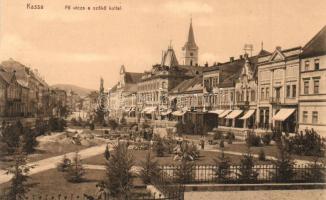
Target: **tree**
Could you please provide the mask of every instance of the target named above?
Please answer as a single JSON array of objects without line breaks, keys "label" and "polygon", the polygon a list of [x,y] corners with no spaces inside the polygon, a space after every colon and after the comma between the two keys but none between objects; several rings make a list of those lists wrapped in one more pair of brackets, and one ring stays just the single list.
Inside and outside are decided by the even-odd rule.
[{"label": "tree", "polygon": [[27,194],[32,186],[32,185],[27,183],[29,178],[28,174],[30,170],[34,166],[28,166],[26,160],[27,160],[27,156],[26,155],[23,151],[21,147],[20,147],[15,150],[14,157],[14,164],[7,170],[7,174],[9,174],[13,175],[12,180],[11,178],[11,183],[8,189],[8,194],[7,192],[8,199],[12,200],[25,199]]},{"label": "tree", "polygon": [[71,164],[71,160],[68,158],[67,158],[66,154],[65,154],[62,159],[62,160],[57,166],[57,170],[61,172],[66,172],[70,166]]},{"label": "tree", "polygon": [[15,150],[19,147],[20,143],[20,138],[23,134],[23,127],[20,121],[17,121],[15,124],[8,126],[5,127],[3,131],[3,135],[2,140],[6,145],[8,153],[10,154],[15,152]]},{"label": "tree", "polygon": [[194,166],[193,161],[189,161],[185,159],[183,160],[182,160],[180,165],[177,168],[176,174],[178,182],[181,184],[191,183],[192,179],[194,178],[193,167]]},{"label": "tree", "polygon": [[239,171],[240,173],[237,174],[241,183],[253,183],[257,180],[258,174],[254,169],[254,161],[252,156],[249,151],[248,153],[244,154],[243,153],[243,157],[240,162],[240,166]]},{"label": "tree", "polygon": [[67,166],[67,172],[65,178],[70,182],[78,183],[79,182],[83,181],[83,177],[85,174],[85,170],[82,165],[80,158],[80,155],[76,152],[71,164]]},{"label": "tree", "polygon": [[131,169],[134,165],[134,160],[132,155],[128,150],[125,144],[117,143],[119,144],[115,147],[110,159],[109,160],[106,165],[106,181],[105,179],[106,186],[109,191],[111,196],[116,197],[119,199],[126,199],[129,197],[131,188],[132,186],[132,176]]},{"label": "tree", "polygon": [[279,155],[276,161],[274,161],[274,163],[276,166],[276,173],[273,175],[276,182],[290,182],[291,180],[295,175],[294,167],[295,163],[292,159],[290,155],[287,151],[286,147],[282,141],[282,140],[277,143],[279,154]]},{"label": "tree", "polygon": [[266,160],[266,156],[264,150],[262,149],[261,148],[258,156],[258,159],[261,161],[265,161]]},{"label": "tree", "polygon": [[35,147],[38,145],[38,141],[36,140],[36,136],[35,132],[28,128],[24,128],[22,139],[24,153],[25,151],[28,154],[33,153],[35,151]]},{"label": "tree", "polygon": [[107,144],[104,154],[104,156],[107,161],[109,160],[110,156],[109,146]]},{"label": "tree", "polygon": [[151,183],[153,177],[157,177],[159,174],[160,169],[158,163],[159,162],[155,159],[153,159],[153,157],[151,154],[150,150],[149,150],[146,156],[144,161],[141,161],[141,165],[142,169],[141,170],[140,175],[144,183],[147,184]]},{"label": "tree", "polygon": [[217,158],[213,160],[215,164],[217,167],[215,173],[217,177],[217,181],[221,183],[224,183],[228,181],[228,177],[230,174],[230,170],[231,162],[229,158],[225,156],[223,149],[221,153]]},{"label": "tree", "polygon": [[154,151],[155,151],[157,156],[159,157],[163,157],[164,155],[165,148],[163,142],[164,141],[160,138],[159,138],[154,146]]},{"label": "tree", "polygon": [[114,130],[120,125],[114,120],[110,119],[108,122],[108,126]]}]

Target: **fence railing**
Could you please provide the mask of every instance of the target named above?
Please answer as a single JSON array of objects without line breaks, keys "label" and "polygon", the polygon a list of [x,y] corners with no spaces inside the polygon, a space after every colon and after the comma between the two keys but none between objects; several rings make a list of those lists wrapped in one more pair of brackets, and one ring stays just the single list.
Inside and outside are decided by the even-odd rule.
[{"label": "fence railing", "polygon": [[161,168],[164,175],[164,179],[168,180],[175,183],[191,184],[210,183],[231,183],[235,184],[240,183],[318,183],[324,183],[326,178],[326,167],[323,165],[317,165],[311,166],[313,165],[296,165],[292,168],[293,176],[289,176],[290,172],[287,173],[283,171],[275,165],[255,165],[252,169],[247,169],[246,172],[250,171],[257,175],[254,178],[252,177],[246,179],[246,175],[242,175],[243,169],[242,165],[232,165],[226,169],[222,169],[215,165],[194,165],[188,168],[189,169],[182,168],[178,165],[162,166]]}]

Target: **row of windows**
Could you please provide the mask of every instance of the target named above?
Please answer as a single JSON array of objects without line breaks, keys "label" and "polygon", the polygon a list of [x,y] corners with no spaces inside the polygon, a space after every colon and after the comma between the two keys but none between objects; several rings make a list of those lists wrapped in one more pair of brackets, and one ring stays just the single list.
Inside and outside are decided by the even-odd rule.
[{"label": "row of windows", "polygon": [[[320,68],[320,61],[317,57],[317,59],[314,59],[314,64],[313,67],[314,65],[314,70],[319,70]],[[306,60],[304,64],[304,71],[308,71],[311,70],[310,67],[310,60]]]},{"label": "row of windows", "polygon": [[213,87],[217,87],[219,82],[219,78],[217,77],[207,77],[209,78],[205,78],[204,81],[204,85],[206,86]]},{"label": "row of windows", "polygon": [[[313,94],[319,94],[319,90],[320,80],[318,79],[313,79]],[[304,81],[304,89],[303,93],[305,94],[309,94],[309,89],[310,81],[311,80],[307,79],[305,80]]]},{"label": "row of windows", "polygon": [[[256,97],[256,93],[255,90],[247,90],[246,92],[244,91],[238,92],[240,91],[236,92],[237,96],[237,98],[236,96],[238,102],[243,101],[255,101]],[[249,98],[250,96],[250,100]]]},{"label": "row of windows", "polygon": [[[142,90],[146,90],[144,91],[148,90],[152,90],[159,89],[160,87],[160,86],[159,82],[155,82],[157,83],[150,83],[139,85],[139,88],[137,89]],[[166,82],[162,82],[161,88],[166,89],[167,87],[167,86]]]},{"label": "row of windows", "polygon": [[286,97],[289,98],[295,98],[296,96],[296,85],[287,85],[286,88]]},{"label": "row of windows", "polygon": [[270,95],[269,94],[269,89],[271,88],[267,87],[264,87],[266,88],[262,87],[261,90],[260,100],[267,100],[268,99]]},{"label": "row of windows", "polygon": [[[311,123],[313,124],[317,124],[318,122],[318,111],[313,111],[312,114],[312,119]],[[302,120],[303,123],[308,123],[308,111],[303,111]]]}]

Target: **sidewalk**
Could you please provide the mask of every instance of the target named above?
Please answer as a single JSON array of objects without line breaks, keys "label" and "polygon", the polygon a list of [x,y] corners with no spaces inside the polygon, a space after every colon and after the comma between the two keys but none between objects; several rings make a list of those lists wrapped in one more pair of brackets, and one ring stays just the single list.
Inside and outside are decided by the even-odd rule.
[{"label": "sidewalk", "polygon": [[[51,169],[56,168],[57,164],[61,161],[64,155],[59,155],[61,156],[57,156],[49,158],[34,162],[28,163],[28,165],[33,166],[35,167],[30,170],[30,175],[45,171]],[[80,154],[81,159],[85,159],[94,156],[104,153],[106,147],[106,143],[104,145],[92,147],[79,151],[79,156]],[[10,180],[12,176],[7,174],[5,170],[0,170],[0,184],[10,181]],[[73,158],[75,152],[70,152],[65,155],[69,158]],[[100,166],[101,170],[104,167]],[[111,149],[113,147],[110,147],[110,151]]]}]

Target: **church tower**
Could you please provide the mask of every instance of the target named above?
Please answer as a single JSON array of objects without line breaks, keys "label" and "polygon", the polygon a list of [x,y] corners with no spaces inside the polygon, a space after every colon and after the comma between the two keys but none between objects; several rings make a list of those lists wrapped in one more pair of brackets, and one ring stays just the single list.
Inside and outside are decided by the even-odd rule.
[{"label": "church tower", "polygon": [[186,43],[185,44],[182,49],[184,52],[184,64],[190,66],[194,66],[198,65],[198,47],[195,42],[194,34],[192,25],[192,21],[191,19],[190,24],[188,36],[188,39]]}]

